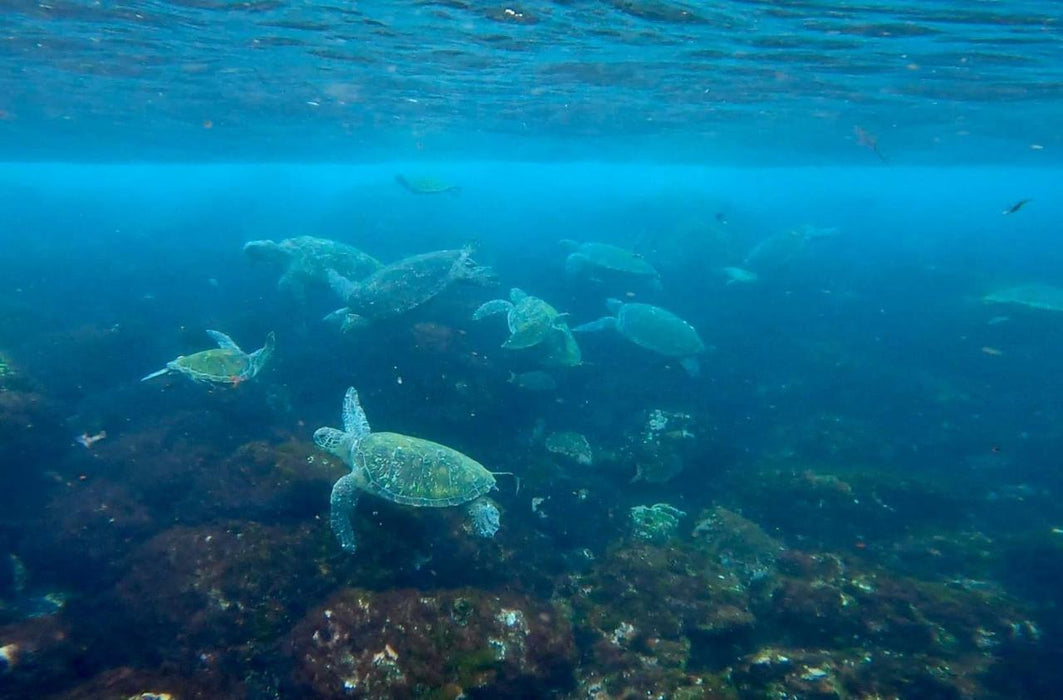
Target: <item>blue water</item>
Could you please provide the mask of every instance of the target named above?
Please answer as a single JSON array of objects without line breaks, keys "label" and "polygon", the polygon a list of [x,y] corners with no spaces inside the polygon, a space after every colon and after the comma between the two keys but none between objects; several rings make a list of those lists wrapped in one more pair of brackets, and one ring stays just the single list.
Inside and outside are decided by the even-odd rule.
[{"label": "blue water", "polygon": [[[0,698],[123,698],[145,693],[214,698],[775,697],[1053,697],[1063,681],[1061,409],[1063,322],[1062,9],[1053,2],[567,2],[496,5],[453,1],[339,4],[262,2],[6,3],[0,24],[0,418]],[[331,485],[350,468],[313,444],[317,427],[341,427],[341,397],[354,385],[373,430],[418,436],[460,450],[496,473],[500,532],[478,538],[459,508],[419,509],[364,494],[352,516],[357,552],[344,552],[329,526]],[[320,278],[298,296],[278,282],[284,267],[250,259],[244,244],[299,236],[338,240],[389,264],[423,253],[464,247],[495,276],[493,285],[455,283],[421,306],[345,334],[322,318],[346,302]],[[690,325],[704,343],[697,373],[615,331],[576,332],[582,363],[552,368],[537,349],[509,351],[503,317],[472,320],[476,309],[514,287],[548,301],[571,328],[605,317],[609,298],[664,307]],[[176,373],[140,382],[171,360],[211,348],[206,329],[222,330],[251,352],[273,331],[277,350],[257,376],[197,384]],[[613,244],[656,269],[660,283],[600,269],[573,275],[565,239]],[[588,465],[550,447],[564,433],[581,433],[595,453]],[[993,302],[994,294],[1041,284],[1030,304]],[[448,191],[416,194],[399,179],[432,178]],[[633,518],[660,503],[653,527]],[[547,389],[520,387],[549,373]]]}]

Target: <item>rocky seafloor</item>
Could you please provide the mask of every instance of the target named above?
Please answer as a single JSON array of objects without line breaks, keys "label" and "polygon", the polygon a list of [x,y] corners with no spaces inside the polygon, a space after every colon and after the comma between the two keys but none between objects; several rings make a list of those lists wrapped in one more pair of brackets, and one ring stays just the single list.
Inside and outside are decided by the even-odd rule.
[{"label": "rocky seafloor", "polygon": [[[469,537],[459,509],[418,510],[364,497],[357,512],[358,553],[342,552],[328,528],[328,493],[343,467],[314,449],[308,427],[277,420],[280,402],[263,388],[211,389],[173,381],[166,402],[86,448],[72,442],[69,418],[41,380],[9,363],[0,379],[0,449],[3,544],[12,566],[0,565],[0,698],[695,698],[1050,697],[1063,683],[1060,615],[1063,542],[1049,494],[1032,487],[1008,491],[933,474],[897,476],[857,456],[883,454],[887,441],[851,428],[818,437],[830,454],[761,453],[742,459],[691,448],[680,434],[675,450],[645,444],[638,427],[597,448],[593,468],[529,442],[517,451],[505,440],[484,444],[482,462],[507,465],[522,478],[493,495],[503,510],[503,528],[492,540]],[[467,408],[487,414],[506,384],[456,366],[452,380]],[[439,409],[423,403],[401,406],[431,424]],[[656,457],[666,460],[667,479],[647,479]],[[672,507],[632,519],[632,507]],[[78,416],[105,422],[105,407]]]}]

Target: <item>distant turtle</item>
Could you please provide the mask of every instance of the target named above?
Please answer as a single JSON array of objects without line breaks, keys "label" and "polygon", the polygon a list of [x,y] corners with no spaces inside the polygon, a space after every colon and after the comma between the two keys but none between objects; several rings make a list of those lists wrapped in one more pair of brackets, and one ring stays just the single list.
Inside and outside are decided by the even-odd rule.
[{"label": "distant turtle", "polygon": [[560,243],[571,251],[566,260],[566,272],[571,276],[585,275],[593,278],[603,272],[649,280],[653,286],[660,286],[658,271],[642,256],[635,252],[609,244],[591,242],[581,243],[566,239]]},{"label": "distant turtle", "polygon": [[326,316],[326,320],[339,322],[344,330],[366,325],[371,320],[398,316],[432,299],[456,281],[469,281],[484,284],[494,283],[493,271],[489,268],[477,266],[471,258],[471,250],[466,248],[458,250],[443,250],[405,258],[382,268],[360,281],[353,281],[333,270],[328,271],[329,282],[335,292],[346,302],[347,306]]},{"label": "distant turtle", "polygon": [[703,352],[705,347],[696,330],[688,323],[671,312],[656,306],[640,303],[624,303],[616,299],[608,299],[607,308],[614,314],[574,328],[575,332],[584,332],[614,329],[635,344],[664,356],[680,358],[685,369],[693,376],[697,376],[699,369],[695,356]]},{"label": "distant turtle", "polygon": [[398,173],[395,177],[396,182],[410,192],[414,194],[457,194],[461,187],[437,178],[425,176],[408,176]]},{"label": "distant turtle", "polygon": [[143,377],[142,382],[175,371],[199,382],[237,385],[256,376],[272,356],[275,344],[275,336],[273,332],[268,333],[264,347],[249,354],[243,352],[235,342],[226,334],[213,330],[206,330],[207,334],[216,341],[219,347],[202,351],[186,356],[179,356],[170,362],[162,369]]},{"label": "distant turtle", "polygon": [[306,286],[312,284],[328,285],[328,270],[333,269],[339,274],[351,280],[359,280],[383,267],[381,262],[360,250],[347,244],[327,239],[308,236],[300,236],[276,242],[271,240],[251,241],[245,244],[243,250],[252,260],[264,260],[284,267],[284,271],[278,282],[278,288],[289,291],[300,300],[305,299]]},{"label": "distant turtle", "polygon": [[503,313],[507,314],[507,322],[510,333],[509,337],[501,347],[509,349],[522,349],[537,345],[545,340],[552,331],[566,325],[564,321],[564,315],[558,313],[556,309],[544,300],[527,294],[518,288],[511,288],[509,300],[497,299],[486,302],[474,312],[473,319],[478,320],[494,315]]},{"label": "distant turtle", "polygon": [[795,228],[772,235],[760,241],[751,249],[742,262],[741,268],[756,274],[766,274],[778,272],[806,251],[810,244],[814,241],[839,235],[839,230],[835,228],[821,228],[805,224]]},{"label": "distant turtle", "polygon": [[323,426],[314,432],[314,440],[317,446],[343,460],[352,470],[334,484],[331,495],[331,527],[344,550],[353,554],[357,546],[351,518],[362,491],[396,503],[417,507],[446,507],[469,504],[466,508],[472,530],[481,536],[493,537],[499,526],[499,510],[485,495],[496,487],[495,475],[475,460],[451,448],[426,440],[396,433],[372,432],[355,390],[352,386],[346,393],[342,409],[343,431]]}]

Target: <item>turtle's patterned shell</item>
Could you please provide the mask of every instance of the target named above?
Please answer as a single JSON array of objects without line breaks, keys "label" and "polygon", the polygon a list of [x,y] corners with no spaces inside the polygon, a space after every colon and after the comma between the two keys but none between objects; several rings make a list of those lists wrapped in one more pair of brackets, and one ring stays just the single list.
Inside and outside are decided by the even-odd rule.
[{"label": "turtle's patterned shell", "polygon": [[359,283],[347,300],[348,306],[355,312],[371,318],[381,318],[401,314],[422,304],[442,292],[454,279],[454,268],[467,254],[461,250],[446,250],[409,257],[380,269]]},{"label": "turtle's patterned shell", "polygon": [[581,244],[574,254],[583,256],[588,264],[609,270],[635,275],[651,277],[658,277],[658,271],[641,256],[629,250],[608,244],[591,242]]},{"label": "turtle's patterned shell", "polygon": [[252,371],[252,363],[250,357],[245,353],[231,349],[221,348],[214,348],[190,355],[178,357],[169,364],[173,370],[180,372],[200,381],[207,381],[220,383],[249,378]]},{"label": "turtle's patterned shell", "polygon": [[704,351],[704,345],[697,332],[690,324],[669,311],[652,305],[636,303],[628,303],[620,307],[617,317],[617,330],[634,343],[648,349],[666,356],[675,357],[689,357]]},{"label": "turtle's patterned shell", "polygon": [[514,305],[507,318],[508,326],[511,336],[505,343],[505,347],[515,349],[531,347],[545,340],[547,336],[554,327],[554,322],[558,315],[557,310],[544,300],[531,296],[527,296]]},{"label": "turtle's patterned shell", "polygon": [[369,434],[355,445],[351,454],[354,468],[362,468],[366,477],[366,491],[400,504],[421,507],[445,507],[463,504],[489,492],[495,485],[495,478],[484,466],[467,456],[451,448],[430,441],[395,433],[382,432]]},{"label": "turtle's patterned shell", "polygon": [[326,271],[331,268],[348,279],[359,280],[383,267],[382,263],[355,247],[335,241],[311,236],[300,236],[281,241],[279,247],[289,252],[297,262],[301,273],[316,280],[326,281]]}]

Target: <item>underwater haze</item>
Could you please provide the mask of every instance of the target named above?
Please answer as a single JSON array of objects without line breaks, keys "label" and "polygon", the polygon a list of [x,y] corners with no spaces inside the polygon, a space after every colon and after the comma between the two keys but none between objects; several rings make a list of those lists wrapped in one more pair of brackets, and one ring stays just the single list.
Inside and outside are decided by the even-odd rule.
[{"label": "underwater haze", "polygon": [[623,0],[517,3],[433,2],[182,2],[7,2],[0,16],[0,566],[0,699],[579,698],[1051,698],[1063,687],[1063,364],[1063,138],[1063,7],[1048,0],[802,2]]}]

